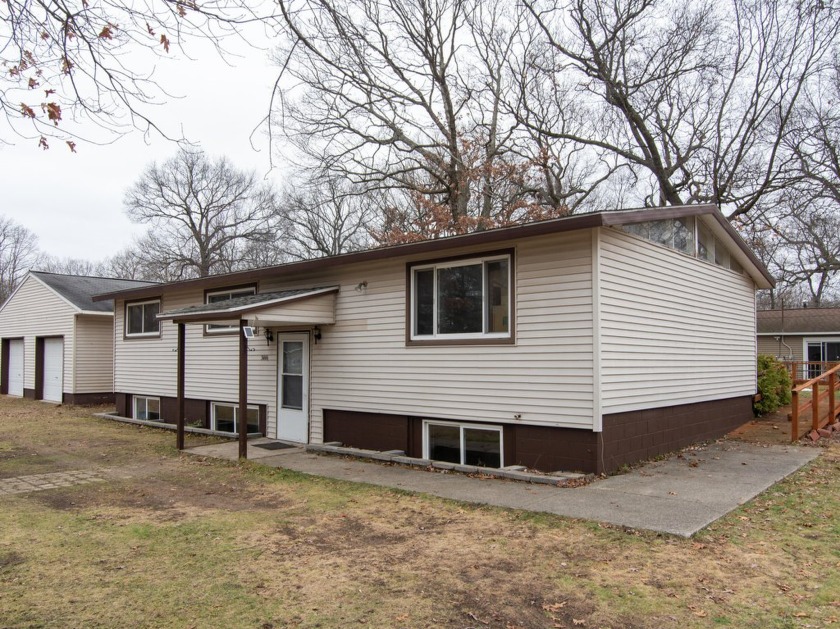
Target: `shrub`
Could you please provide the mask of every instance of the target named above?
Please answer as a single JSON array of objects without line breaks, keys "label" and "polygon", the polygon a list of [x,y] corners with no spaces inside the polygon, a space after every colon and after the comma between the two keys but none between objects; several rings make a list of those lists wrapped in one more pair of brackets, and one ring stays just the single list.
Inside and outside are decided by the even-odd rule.
[{"label": "shrub", "polygon": [[789,404],[791,400],[791,378],[787,367],[780,361],[770,355],[759,355],[757,362],[757,386],[761,399],[754,404],[754,414],[759,415],[772,412],[785,405]]}]

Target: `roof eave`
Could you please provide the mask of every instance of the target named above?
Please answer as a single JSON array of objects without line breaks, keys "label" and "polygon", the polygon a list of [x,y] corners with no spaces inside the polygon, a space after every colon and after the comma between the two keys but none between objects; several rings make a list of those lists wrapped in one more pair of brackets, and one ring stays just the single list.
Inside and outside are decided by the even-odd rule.
[{"label": "roof eave", "polygon": [[713,215],[733,241],[744,253],[754,268],[753,278],[759,288],[770,288],[775,285],[775,281],[764,266],[715,206],[711,204],[694,205],[596,212],[484,231],[367,250],[255,269],[164,284],[159,284],[134,290],[116,291],[94,296],[93,301],[112,299],[130,299],[157,296],[171,288],[211,288],[228,286],[247,281],[254,281],[267,277],[319,270],[333,266],[427,253],[453,248],[495,243],[508,240],[607,226],[616,226],[662,219],[704,215]]},{"label": "roof eave", "polygon": [[339,287],[334,286],[276,299],[243,306],[219,310],[197,312],[193,314],[174,311],[170,313],[162,313],[157,315],[158,320],[170,320],[176,323],[203,322],[234,319],[241,315],[256,312],[280,304],[290,303],[326,294],[339,292]]}]

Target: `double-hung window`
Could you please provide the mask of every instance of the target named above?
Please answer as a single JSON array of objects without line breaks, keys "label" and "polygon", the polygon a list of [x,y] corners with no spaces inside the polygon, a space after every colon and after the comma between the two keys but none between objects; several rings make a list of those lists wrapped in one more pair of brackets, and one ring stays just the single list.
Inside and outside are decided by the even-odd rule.
[{"label": "double-hung window", "polygon": [[[248,287],[207,292],[205,296],[205,304],[211,304],[221,302],[240,297],[250,296],[256,293],[256,288],[253,286]],[[211,334],[220,333],[225,333],[238,330],[238,326],[232,325],[209,324],[205,326],[206,332]]]},{"label": "double-hung window", "polygon": [[512,309],[511,254],[504,254],[476,258],[415,265],[410,270],[411,319],[410,324],[411,340],[512,339]]},{"label": "double-hung window", "polygon": [[157,316],[160,311],[160,299],[126,304],[125,311],[125,336],[130,337],[157,336],[160,334],[160,323]]}]

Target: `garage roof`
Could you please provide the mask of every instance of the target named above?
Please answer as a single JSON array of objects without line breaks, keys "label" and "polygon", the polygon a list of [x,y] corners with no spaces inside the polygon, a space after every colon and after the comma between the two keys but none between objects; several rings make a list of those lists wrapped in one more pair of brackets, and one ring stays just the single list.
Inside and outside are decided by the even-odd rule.
[{"label": "garage roof", "polygon": [[42,282],[73,305],[83,311],[108,313],[113,312],[113,301],[93,301],[92,297],[98,294],[117,291],[136,289],[153,285],[153,282],[97,277],[59,274],[40,271],[31,271],[30,274]]}]

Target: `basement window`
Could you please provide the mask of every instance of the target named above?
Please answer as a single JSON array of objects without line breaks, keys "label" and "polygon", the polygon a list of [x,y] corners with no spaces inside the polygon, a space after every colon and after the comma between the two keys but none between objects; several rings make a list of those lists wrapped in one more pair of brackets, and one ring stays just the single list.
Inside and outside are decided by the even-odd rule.
[{"label": "basement window", "polygon": [[502,427],[465,423],[444,422],[427,420],[423,422],[423,455],[425,459],[492,468],[500,468],[503,464]]},{"label": "basement window", "polygon": [[157,421],[161,421],[160,410],[160,399],[155,397],[134,396],[133,401],[133,419]]},{"label": "basement window", "polygon": [[[216,431],[237,434],[238,432],[239,407],[235,404],[213,402],[211,408],[211,429]],[[247,411],[247,433],[256,433],[260,432],[259,423],[259,411],[258,407],[249,405]]]}]

